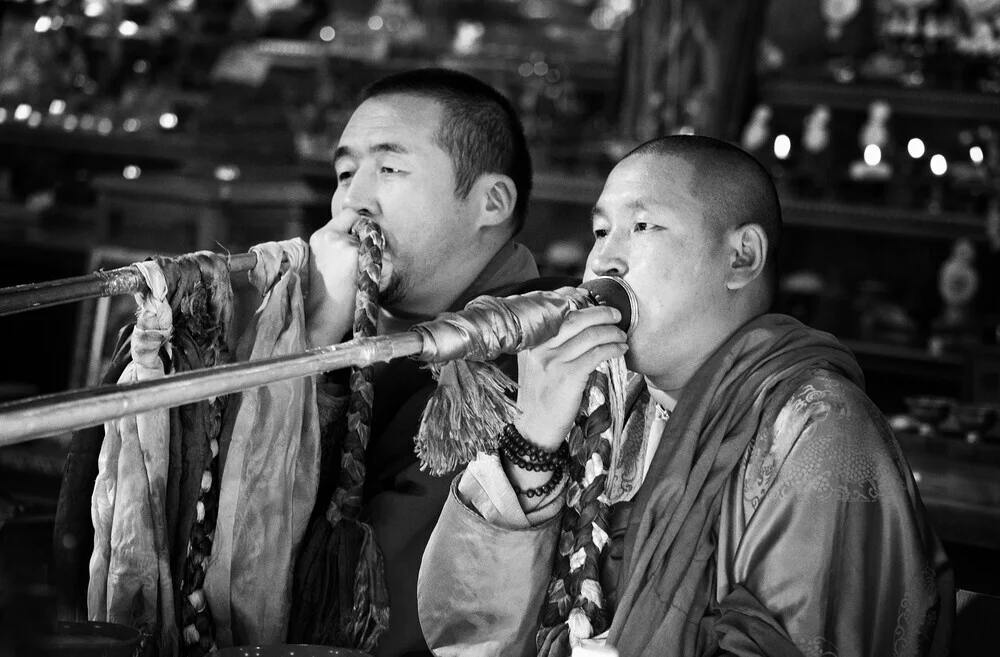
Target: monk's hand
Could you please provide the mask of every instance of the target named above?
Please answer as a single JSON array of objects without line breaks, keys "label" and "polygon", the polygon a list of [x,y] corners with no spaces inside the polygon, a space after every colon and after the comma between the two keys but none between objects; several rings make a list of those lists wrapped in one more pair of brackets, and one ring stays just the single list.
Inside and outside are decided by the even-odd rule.
[{"label": "monk's hand", "polygon": [[352,213],[342,212],[312,234],[309,241],[310,255],[308,296],[306,302],[306,324],[311,346],[322,346],[339,343],[352,328],[357,287],[359,240],[349,232],[353,222]]},{"label": "monk's hand", "polygon": [[567,435],[579,411],[584,389],[592,372],[603,362],[623,355],[627,350],[627,335],[615,325],[620,319],[620,312],[612,307],[596,306],[573,311],[568,314],[557,335],[541,345],[518,353],[519,381],[517,404],[521,412],[514,423],[520,434],[540,448],[554,452]]}]

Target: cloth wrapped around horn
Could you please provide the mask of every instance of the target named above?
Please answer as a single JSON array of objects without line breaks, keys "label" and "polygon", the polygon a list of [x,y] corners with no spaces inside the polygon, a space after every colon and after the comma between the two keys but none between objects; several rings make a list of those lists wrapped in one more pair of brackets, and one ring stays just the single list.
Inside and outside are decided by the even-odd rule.
[{"label": "cloth wrapped around horn", "polygon": [[511,354],[537,345],[555,336],[569,311],[593,305],[611,305],[621,312],[620,328],[628,333],[637,320],[636,300],[632,291],[622,279],[600,276],[581,285],[587,292],[575,289],[569,293],[538,291],[508,298],[480,297],[471,301],[461,313],[445,313],[434,320],[414,327],[424,338],[424,350],[417,358],[435,363],[432,367],[438,386],[425,408],[416,440],[416,449],[422,468],[436,475],[445,474],[474,459],[478,451],[495,451],[497,437],[504,426],[513,419],[517,411],[511,397],[516,385],[491,362],[502,354]]},{"label": "cloth wrapped around horn", "polygon": [[[622,280],[606,278],[587,282],[587,291],[575,289],[564,293],[541,291],[501,299],[484,296],[473,300],[459,313],[449,313],[411,328],[423,338],[423,350],[413,357],[433,363],[439,385],[425,409],[416,444],[422,467],[436,474],[444,474],[471,460],[480,449],[491,449],[500,428],[514,416],[515,408],[508,394],[516,386],[489,361],[505,353],[513,353],[541,343],[555,335],[569,311],[598,304],[614,305],[622,312],[622,329],[629,330],[636,316],[634,297]],[[352,373],[350,432],[343,450],[342,480],[325,515],[313,517],[296,569],[289,640],[374,651],[389,622],[389,603],[384,576],[384,563],[360,497],[365,474],[363,456],[367,443],[367,422],[370,417],[372,390],[361,369]],[[370,274],[362,278],[358,302],[359,319],[370,313],[379,278],[377,267],[361,267]],[[381,249],[362,238],[362,258],[378,264]],[[356,321],[355,332],[362,327]]]}]

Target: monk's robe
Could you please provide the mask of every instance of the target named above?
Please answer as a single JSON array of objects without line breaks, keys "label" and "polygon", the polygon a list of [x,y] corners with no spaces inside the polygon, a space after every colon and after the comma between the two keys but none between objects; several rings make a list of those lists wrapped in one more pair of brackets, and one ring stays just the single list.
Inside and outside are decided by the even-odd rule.
[{"label": "monk's robe", "polygon": [[[591,640],[616,646],[623,657],[654,654],[681,657],[708,655],[909,656],[946,655],[954,611],[952,568],[928,521],[902,450],[881,413],[864,394],[857,365],[778,367],[761,386],[731,376],[727,369],[764,367],[781,341],[800,340],[811,350],[817,334],[784,316],[765,316],[742,330],[716,353],[685,389],[668,419],[654,410],[661,394],[638,375],[629,380],[626,429],[612,456],[607,494],[612,501],[608,542],[600,563],[604,603],[613,613],[610,631]],[[558,548],[563,497],[557,494],[525,515],[496,455],[481,455],[457,479],[423,557],[418,586],[419,618],[429,646],[438,655],[530,657],[534,655],[539,618]],[[683,527],[669,540],[656,540],[684,513],[706,526],[699,539],[685,541]],[[706,436],[721,434],[712,455]],[[683,564],[672,585],[665,574]],[[724,463],[729,442],[740,449]],[[695,491],[690,485],[696,472],[702,477]],[[795,348],[783,356],[795,361]],[[716,479],[716,490],[702,500]]]}]

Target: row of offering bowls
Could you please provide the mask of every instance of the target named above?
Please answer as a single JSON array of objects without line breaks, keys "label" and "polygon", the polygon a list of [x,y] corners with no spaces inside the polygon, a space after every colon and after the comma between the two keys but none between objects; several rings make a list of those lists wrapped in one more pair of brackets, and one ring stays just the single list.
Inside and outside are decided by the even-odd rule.
[{"label": "row of offering bowls", "polygon": [[983,440],[1000,442],[1000,403],[961,402],[949,397],[927,396],[914,396],[904,398],[909,413],[892,417],[890,421],[895,430],[916,432],[922,435],[936,435],[961,438],[971,443]]}]

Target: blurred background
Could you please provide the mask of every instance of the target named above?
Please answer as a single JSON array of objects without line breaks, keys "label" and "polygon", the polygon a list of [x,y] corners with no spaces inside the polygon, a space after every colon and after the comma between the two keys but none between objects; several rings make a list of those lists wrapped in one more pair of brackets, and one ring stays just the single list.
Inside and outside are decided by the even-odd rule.
[{"label": "blurred background", "polygon": [[[780,189],[785,224],[778,309],[837,335],[856,353],[866,374],[869,393],[897,430],[932,518],[957,565],[961,588],[1000,594],[1000,5],[998,0],[26,0],[0,0],[0,286],[36,282],[122,266],[152,255],[207,249],[237,253],[258,242],[307,235],[327,221],[335,181],[330,157],[362,86],[391,71],[433,65],[465,70],[502,89],[520,111],[535,157],[535,191],[522,241],[534,251],[545,273],[581,274],[590,242],[589,212],[612,165],[636,143],[663,133],[703,133],[739,143],[768,167]],[[94,384],[103,371],[116,332],[135,308],[131,298],[99,300],[0,318],[0,401]],[[29,586],[48,583],[51,521],[67,441],[56,439],[0,449],[0,598],[5,576]]]}]

